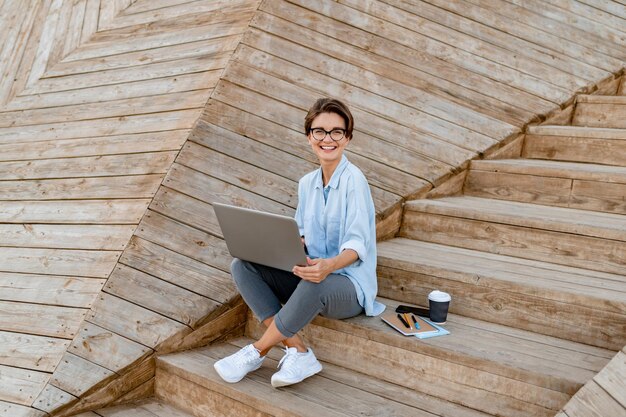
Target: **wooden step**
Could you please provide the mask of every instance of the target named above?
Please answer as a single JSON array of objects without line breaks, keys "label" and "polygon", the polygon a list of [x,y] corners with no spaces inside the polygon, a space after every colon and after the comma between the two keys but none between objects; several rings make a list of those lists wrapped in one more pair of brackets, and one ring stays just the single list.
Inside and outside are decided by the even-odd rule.
[{"label": "wooden step", "polygon": [[[509,416],[552,416],[559,407],[610,360],[615,352],[607,350],[536,334],[487,322],[450,314],[445,327],[452,333],[446,336],[422,340],[400,335],[377,317],[360,316],[346,320],[335,320],[319,317],[303,330],[303,335],[318,357],[326,362],[352,369],[378,379],[399,385],[490,414]],[[264,328],[251,316],[246,333],[255,338],[260,337]],[[393,311],[398,302],[380,298]]]},{"label": "wooden step", "polygon": [[[155,392],[157,396],[197,416],[213,415],[242,416],[308,416],[312,417],[331,416],[405,416],[428,417],[445,416],[472,417],[489,417],[490,415],[465,407],[395,384],[323,361],[323,371],[302,383],[279,389],[272,388],[270,382],[271,375],[276,371],[282,352],[276,348],[271,351],[260,369],[249,374],[241,381],[235,384],[225,383],[212,368],[215,361],[234,352],[253,340],[246,338],[239,338],[226,343],[157,358]],[[408,378],[403,369],[396,372],[396,378]]]},{"label": "wooden step", "polygon": [[532,158],[579,162],[585,162],[612,165],[626,166],[626,129],[597,128],[573,126],[533,126],[528,128],[525,138],[521,157],[526,158]]},{"label": "wooden step", "polygon": [[572,124],[578,126],[619,128],[626,128],[626,96],[578,95],[577,101],[572,120]]},{"label": "wooden step", "polygon": [[512,159],[508,160],[473,160],[464,187],[464,194],[473,196],[590,210],[626,214],[626,167],[621,167],[582,163],[529,159]]},{"label": "wooden step", "polygon": [[565,339],[616,350],[626,343],[626,276],[562,266],[555,264],[500,255],[402,238],[398,238],[379,243],[378,252],[379,295],[405,302],[427,303],[427,295],[433,288],[449,292],[453,298],[450,308],[453,313]]},{"label": "wooden step", "polygon": [[191,417],[193,416],[167,403],[155,398],[150,398],[144,400],[106,408],[97,410],[91,414],[85,414],[85,416],[102,417]]},{"label": "wooden step", "polygon": [[626,216],[615,214],[588,211],[466,196],[428,200],[415,200],[407,203],[399,236],[482,251],[618,274],[623,274],[626,264]]}]

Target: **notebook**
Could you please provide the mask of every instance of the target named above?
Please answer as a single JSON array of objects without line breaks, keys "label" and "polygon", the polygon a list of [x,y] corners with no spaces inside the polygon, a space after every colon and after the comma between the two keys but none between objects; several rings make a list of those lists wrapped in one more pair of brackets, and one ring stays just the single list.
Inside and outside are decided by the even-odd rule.
[{"label": "notebook", "polygon": [[[419,327],[418,329],[411,319],[410,323],[410,328],[406,327],[399,318],[397,313],[393,311],[386,311],[381,317],[382,320],[400,333],[406,336],[414,336],[420,339],[425,339],[431,337],[449,334],[449,331],[421,317],[413,315],[414,316]],[[410,314],[407,315],[411,318]]]}]

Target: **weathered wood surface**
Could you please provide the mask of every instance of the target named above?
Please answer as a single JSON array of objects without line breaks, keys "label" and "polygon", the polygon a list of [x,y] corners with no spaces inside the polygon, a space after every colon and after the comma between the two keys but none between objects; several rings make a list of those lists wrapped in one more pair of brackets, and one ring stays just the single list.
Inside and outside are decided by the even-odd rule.
[{"label": "weathered wood surface", "polygon": [[626,193],[626,167],[618,166],[595,165],[587,163],[568,162],[527,159],[512,159],[506,160],[472,161],[464,188],[465,194],[481,197],[546,205],[557,206],[622,214],[626,214],[626,202],[623,197]]},{"label": "weathered wood surface", "polygon": [[[292,215],[297,203],[296,180],[317,165],[301,130],[303,114],[315,98],[324,95],[340,96],[352,107],[358,125],[347,155],[368,177],[376,206],[380,237],[392,236],[399,227],[402,199],[422,196],[456,174],[443,192],[458,188],[463,177],[457,169],[490,148],[513,154],[520,149],[514,140],[527,124],[570,104],[575,91],[593,92],[593,84],[611,79],[622,68],[626,49],[618,35],[622,16],[559,3],[542,9],[537,3],[475,1],[450,4],[441,0],[372,1],[229,1],[66,0],[18,2],[0,0],[0,230],[0,277],[7,294],[0,303],[33,307],[36,314],[24,318],[26,326],[0,327],[0,331],[45,335],[63,345],[74,336],[69,353],[116,373],[158,348],[192,345],[212,338],[205,333],[186,339],[194,329],[214,329],[208,320],[221,317],[237,295],[228,273],[230,260],[212,209],[212,201],[222,201]],[[138,386],[123,384],[78,403],[73,410],[108,401]],[[591,204],[604,204],[590,183],[580,182],[580,195]],[[54,326],[45,326],[36,319],[52,311]],[[112,279],[92,309],[99,288],[115,269]],[[17,357],[29,370],[34,361],[22,350]],[[165,305],[170,292],[188,303]],[[45,354],[48,375],[58,352]],[[53,407],[57,398],[52,389],[43,397]],[[22,288],[13,284],[15,277],[32,280]],[[609,200],[617,200],[621,189],[614,191]],[[89,307],[88,321],[78,326]]]},{"label": "weathered wood surface", "polygon": [[[133,1],[56,1],[0,2],[0,205],[0,334],[3,342],[0,349],[1,366],[35,372],[52,381],[45,387],[34,383],[17,397],[4,394],[6,381],[0,382],[0,398],[50,412],[75,400],[90,388],[148,355],[157,343],[183,329],[180,339],[191,330],[186,324],[199,324],[224,302],[230,302],[235,293],[226,272],[185,262],[180,254],[164,258],[177,260],[154,277],[149,276],[160,268],[152,262],[169,250],[146,243],[138,254],[125,256],[130,266],[120,265],[117,270],[136,271],[130,267],[143,264],[146,270],[125,276],[138,278],[122,283],[114,273],[102,297],[112,302],[110,307],[100,302],[90,311],[176,156],[181,149],[258,6],[257,0],[181,2],[138,6],[138,13],[126,11]],[[125,393],[119,388],[105,398],[112,399]],[[169,292],[177,291],[180,302],[172,303]],[[118,308],[126,308],[130,315],[120,318]],[[11,390],[24,388],[20,381]],[[169,304],[175,309],[160,309]]]}]

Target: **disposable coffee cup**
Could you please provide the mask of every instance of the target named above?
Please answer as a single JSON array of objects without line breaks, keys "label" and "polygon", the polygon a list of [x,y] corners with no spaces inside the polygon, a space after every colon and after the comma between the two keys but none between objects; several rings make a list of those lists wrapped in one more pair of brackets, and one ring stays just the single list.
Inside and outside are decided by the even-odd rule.
[{"label": "disposable coffee cup", "polygon": [[447,316],[451,297],[448,293],[437,290],[433,290],[428,296],[429,304],[429,317],[432,322],[439,324],[444,324],[447,320]]}]

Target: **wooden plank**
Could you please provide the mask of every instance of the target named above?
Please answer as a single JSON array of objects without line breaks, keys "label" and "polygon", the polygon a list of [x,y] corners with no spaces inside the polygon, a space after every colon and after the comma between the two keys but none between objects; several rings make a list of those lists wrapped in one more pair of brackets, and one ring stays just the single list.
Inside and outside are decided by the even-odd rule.
[{"label": "wooden plank", "polygon": [[626,414],[626,409],[623,407],[594,381],[592,380],[583,387],[563,408],[568,417],[594,417],[617,416]]},{"label": "wooden plank", "polygon": [[[574,311],[573,306],[592,308],[598,311],[609,311],[620,315],[624,314],[625,293],[622,276],[564,266],[454,247],[401,238],[379,244],[379,265],[423,275],[451,280],[457,280],[479,287],[488,287],[498,291],[522,294],[564,304],[573,304],[566,309]],[[393,286],[396,290],[401,289],[392,282],[384,284]],[[481,277],[477,285],[475,280],[477,276]],[[506,315],[506,311],[495,310]],[[394,276],[388,276],[393,282]],[[574,325],[579,326],[577,322],[573,320]],[[623,329],[615,332],[622,333]],[[538,293],[537,288],[542,288]]]},{"label": "wooden plank", "polygon": [[122,299],[102,292],[87,317],[90,322],[154,349],[160,344],[173,336],[181,333],[185,334],[191,331],[188,327],[142,307],[131,303]]},{"label": "wooden plank", "polygon": [[29,41],[29,37],[36,37],[38,30],[42,29],[43,25],[37,25],[37,21],[47,14],[50,7],[50,3],[45,4],[40,2],[25,5],[22,3],[19,8],[15,7],[11,10],[9,5],[2,13],[7,13],[7,19],[3,22],[3,26],[7,29],[6,35],[2,40],[3,47],[0,51],[0,91],[0,104],[4,104],[9,101],[14,95],[16,84],[21,84],[21,79],[23,76],[20,72],[21,61],[27,56],[35,52],[30,50],[29,45],[33,45]]},{"label": "wooden plank", "polygon": [[138,224],[150,201],[149,199],[127,199],[123,200],[88,200],[10,201],[0,201],[0,223],[26,224],[50,223],[57,224],[127,224],[134,225]]},{"label": "wooden plank", "polygon": [[4,387],[0,395],[0,400],[10,402],[16,403],[21,405],[30,406],[42,390],[50,377],[51,374],[0,365],[0,386]]},{"label": "wooden plank", "polygon": [[618,352],[605,368],[595,376],[593,380],[624,408],[626,409],[626,393],[624,390],[624,381],[626,381],[626,355],[622,352]]},{"label": "wooden plank", "polygon": [[420,240],[507,255],[618,274],[622,272],[626,262],[623,243],[602,238],[568,234],[546,230],[532,229],[527,226],[517,226],[495,223],[488,221],[454,217],[436,214],[422,213],[418,215],[406,216],[400,234],[404,237],[418,236]]},{"label": "wooden plank", "polygon": [[186,380],[180,377],[159,369],[158,372],[158,377],[155,384],[155,391],[157,399],[172,404],[186,412],[204,415],[209,415],[216,412],[225,417],[247,416],[260,417],[270,417],[272,414],[265,413],[254,407],[249,406],[237,400],[227,397],[206,389],[196,384],[190,383]]},{"label": "wooden plank", "polygon": [[[215,85],[221,72],[220,70],[171,76],[169,77],[128,82],[124,83],[124,87],[121,91],[110,86],[97,86],[65,91],[19,96],[12,100],[5,109],[15,111],[22,111],[32,109],[41,109],[54,107],[87,105],[91,103],[108,102],[124,99],[130,99],[152,95],[158,95],[204,89],[209,93]],[[50,118],[55,116],[43,114],[43,116]],[[109,108],[108,113],[115,111]]]},{"label": "wooden plank", "polygon": [[230,264],[232,259],[224,241],[216,237],[200,231],[168,218],[149,210],[144,217],[143,221],[138,228],[135,235],[144,239],[180,254],[191,258],[227,272],[230,270]]},{"label": "wooden plank", "polygon": [[100,0],[87,0],[85,12],[85,16],[81,33],[80,43],[84,45],[95,32],[96,34],[100,11]]},{"label": "wooden plank", "polygon": [[[272,100],[270,105],[269,98],[258,93],[237,86],[224,80],[217,87],[213,97],[246,108],[242,110],[260,113],[264,117],[274,120],[286,127],[298,130],[302,129],[295,120],[301,120],[305,113],[278,101]],[[398,188],[397,177],[403,175],[400,171],[370,159],[362,157],[347,150],[346,154],[350,161],[359,167],[372,184],[372,196],[377,210],[384,210],[394,205],[398,200],[398,191],[394,191]],[[417,190],[426,185],[426,181],[413,177],[409,185],[413,190]]]},{"label": "wooden plank", "polygon": [[117,154],[125,154],[149,152],[174,151],[179,151],[190,132],[187,129],[161,132],[153,132],[125,135],[103,136],[99,137],[61,140],[52,140],[19,144],[8,144],[0,145],[0,161],[17,161],[45,159],[68,157],[80,157]]},{"label": "wooden plank", "polygon": [[[516,69],[535,68],[535,64],[530,64],[534,61],[545,64],[537,67],[548,71],[551,66],[551,73],[564,72],[571,75],[567,77],[560,76],[564,81],[569,79],[569,83],[583,87],[582,83],[596,80],[611,75],[609,71],[602,71],[590,65],[586,65],[578,59],[566,57],[555,51],[507,34],[488,25],[482,20],[475,21],[470,18],[472,8],[453,8],[451,12],[441,10],[449,8],[445,3],[431,0],[437,7],[418,0],[389,0],[388,3],[396,7],[434,22],[439,25],[432,25],[439,32],[443,32],[444,28],[451,29],[466,34],[460,38],[469,42],[473,39],[496,45],[498,48],[490,48],[489,53],[493,54],[499,52],[503,55],[504,63],[517,64],[518,59],[506,59],[506,53],[521,54],[524,65],[515,65]],[[479,51],[484,56],[489,57],[481,47],[476,46],[474,51]]]},{"label": "wooden plank", "polygon": [[598,183],[594,181],[575,181],[572,190],[572,201],[569,207],[576,208],[581,208],[589,210],[595,210],[621,214],[626,213],[626,202],[624,198],[626,194],[626,184],[604,184],[600,188]]},{"label": "wooden plank", "polygon": [[84,411],[102,408],[121,396],[131,391],[154,377],[155,364],[153,356],[150,356],[137,366],[131,369],[126,373],[105,383],[104,386],[84,396],[76,403],[68,407],[57,413],[58,417],[68,417]]},{"label": "wooden plank", "polygon": [[[499,9],[495,3],[487,3],[483,7],[477,4],[469,5],[453,2],[445,3],[438,0],[426,0],[430,3],[457,13],[461,16],[470,18],[487,26],[509,34],[513,38],[527,40],[530,44],[525,43],[529,49],[537,49],[548,53],[552,50],[571,58],[610,72],[621,65],[618,60],[592,49],[576,43],[574,39],[559,37],[555,34],[530,26],[525,19],[517,21],[511,17],[498,13]],[[489,4],[493,6],[492,10],[486,7]]]},{"label": "wooden plank", "polygon": [[95,297],[100,291],[105,283],[104,279],[46,275],[21,274],[0,272],[0,299],[7,301],[13,301],[75,307],[90,308]]},{"label": "wooden plank", "polygon": [[0,328],[6,331],[23,333],[60,338],[71,339],[76,335],[79,326],[88,311],[84,309],[55,306],[52,306],[4,301],[0,301]]},{"label": "wooden plank", "polygon": [[49,179],[22,181],[0,181],[0,195],[3,200],[29,200],[33,199],[41,200],[78,199],[119,199],[128,198],[132,199],[143,198],[150,198],[154,195],[164,176],[163,174],[152,174],[148,175],[82,178],[78,179]]},{"label": "wooden plank", "polygon": [[[285,115],[305,113],[310,106],[311,96],[322,94],[332,96],[341,96],[355,108],[360,108],[381,117],[389,119],[404,126],[441,137],[445,137],[450,141],[466,149],[474,150],[478,147],[488,146],[516,131],[515,127],[490,119],[482,119],[483,128],[478,127],[478,121],[474,120],[476,124],[466,121],[460,122],[456,120],[451,121],[440,118],[441,112],[428,109],[437,115],[431,115],[421,110],[416,109],[355,86],[346,87],[346,83],[328,76],[322,76],[311,70],[296,66],[278,58],[272,58],[266,54],[256,53],[244,47],[240,47],[241,54],[236,54],[237,59],[246,58],[246,63],[252,63],[262,70],[276,73],[274,77],[264,73],[233,64],[222,78],[254,91],[267,94],[266,89],[275,93],[272,97],[288,103],[302,111],[289,110]],[[300,117],[278,117],[274,114],[274,119],[291,128],[301,130]],[[406,86],[396,85],[385,90],[395,97],[399,95],[406,100],[403,94],[396,91],[402,89],[406,91],[411,89]],[[215,91],[215,98],[219,99],[225,94],[226,84],[220,83]],[[311,80],[305,86],[293,76],[297,73]],[[338,61],[325,56],[330,65]],[[256,113],[262,115],[268,112],[261,112],[257,109]],[[378,84],[385,83],[380,79],[376,79]],[[302,55],[302,48],[299,48],[298,56]],[[453,112],[459,112],[458,105]],[[425,94],[420,91],[419,96]],[[459,139],[454,137],[463,136]]]},{"label": "wooden plank", "polygon": [[[293,216],[295,212],[295,204],[290,207],[269,199],[262,194],[258,194],[241,188],[182,165],[176,163],[172,167],[164,181],[164,185],[179,192],[186,194],[202,201],[210,203],[217,202],[226,203],[288,216]],[[204,205],[198,208],[197,214],[213,216],[212,209]],[[296,198],[297,185],[294,181],[289,197],[293,203]],[[176,215],[181,220],[185,220],[182,216]],[[271,192],[266,194],[271,196]]]},{"label": "wooden plank", "polygon": [[183,288],[190,290],[221,303],[229,302],[237,293],[235,286],[230,274],[193,259],[177,253],[171,250],[135,236],[132,240],[120,259],[120,263],[145,272]]},{"label": "wooden plank", "polygon": [[571,179],[522,174],[494,172],[483,171],[471,169],[468,173],[464,189],[464,194],[480,197],[556,206],[568,207],[572,183]]},{"label": "wooden plank", "polygon": [[10,402],[0,401],[0,415],[4,417],[43,417],[47,415],[42,411],[34,409],[30,407],[20,405]]},{"label": "wooden plank", "polygon": [[[466,197],[453,197],[448,199],[412,201],[407,204],[407,210],[423,211],[445,215],[497,222],[503,224],[509,224],[546,230],[558,231],[575,235],[590,236],[621,241],[626,238],[623,231],[626,227],[626,223],[623,217],[614,214],[575,210],[557,207],[549,207],[523,203],[509,202],[465,196]],[[515,212],[514,216],[509,213]]]},{"label": "wooden plank", "polygon": [[239,296],[232,304],[232,308],[225,311],[218,317],[204,324],[196,329],[191,333],[180,340],[170,348],[174,352],[179,352],[183,350],[193,349],[210,344],[226,337],[238,334],[243,334],[246,325],[247,319],[248,308]]},{"label": "wooden plank", "polygon": [[224,68],[230,56],[230,52],[224,52],[217,54],[212,54],[209,59],[203,56],[182,59],[175,62],[159,62],[143,65],[131,71],[125,68],[113,69],[106,71],[106,77],[99,73],[85,73],[42,79],[20,93],[21,96],[71,90],[101,86],[110,86],[114,84],[153,79],[197,72],[216,70]]},{"label": "wooden plank", "polygon": [[2,246],[41,248],[103,250],[123,250],[135,229],[135,225],[68,225],[26,224],[16,225],[0,225],[0,233],[3,237]]},{"label": "wooden plank", "polygon": [[48,413],[51,413],[58,408],[76,400],[78,398],[73,395],[48,383],[33,403],[32,407]]},{"label": "wooden plank", "polygon": [[494,149],[485,151],[484,159],[489,159],[519,158],[521,154],[524,142],[525,134],[521,134],[511,140],[507,143],[500,143],[504,145],[499,148]]},{"label": "wooden plank", "polygon": [[61,275],[68,276],[78,276],[100,278],[107,278],[118,259],[120,252],[104,251],[71,250],[51,249],[15,248],[0,248],[0,270],[6,272]]},{"label": "wooden plank", "polygon": [[[268,89],[275,91],[269,86],[278,82],[284,85],[275,89],[282,93],[276,95],[281,100],[294,103],[304,110],[311,92],[301,90],[305,88],[319,88],[324,95],[339,96],[338,92],[342,87],[335,80],[323,80],[318,83],[313,81],[319,77],[304,75],[310,82],[304,83],[292,75],[301,71],[294,65],[292,69],[289,63],[275,58],[268,58],[268,54],[241,45],[236,55],[236,59],[271,73],[282,80],[287,81],[287,85],[268,76],[261,75],[251,68],[232,64],[225,78],[252,89],[250,83],[241,80],[252,79],[262,85],[268,84]],[[356,154],[378,161],[402,171],[398,176],[398,182],[410,181],[410,177],[404,176],[403,173],[432,180],[449,171],[449,166],[433,159],[427,155],[423,155],[407,147],[397,145],[395,137],[388,134],[369,135],[365,130],[374,130],[373,126],[362,128],[358,122],[354,136],[355,140],[350,142],[349,149]],[[414,92],[407,85],[385,86],[385,80],[367,80],[367,76],[355,75],[367,85],[383,85],[381,95],[403,102],[414,102],[414,100],[403,96],[400,90],[414,93],[422,97],[424,102],[423,108],[426,112],[433,104],[428,102],[425,92]],[[321,62],[326,62],[324,68],[332,66],[327,56],[311,56],[312,52],[303,53],[302,48],[297,51],[292,51],[293,48],[276,46],[284,52],[285,57],[294,56],[293,60],[308,67],[314,67]],[[379,118],[358,108],[367,106],[367,98],[360,96],[370,94],[364,90],[354,94],[354,98],[364,100],[355,103],[351,110],[356,120],[363,120],[374,125],[370,120]],[[358,69],[331,69],[326,69],[328,77],[335,73],[359,73]],[[428,132],[428,126],[433,124],[425,121],[421,124],[423,131]],[[273,46],[275,37],[267,41]],[[350,80],[354,86],[359,84],[355,80]],[[457,109],[448,112],[462,113]],[[429,114],[423,114],[427,118],[433,118]],[[398,117],[390,119],[397,123]],[[411,124],[409,128],[415,130],[415,126]],[[311,58],[302,59],[303,55]],[[502,128],[497,134],[503,133]]]},{"label": "wooden plank", "polygon": [[575,126],[528,126],[528,134],[541,135],[574,137],[593,138],[616,139],[620,139],[622,140],[626,139],[626,129],[596,128],[591,128]]},{"label": "wooden plank", "polygon": [[63,43],[63,49],[61,53],[61,57],[65,57],[80,45],[81,32],[83,27],[83,23],[85,18],[87,0],[81,0],[74,3],[68,26],[67,34]]},{"label": "wooden plank", "polygon": [[143,96],[123,99],[114,99],[109,101],[101,100],[95,103],[73,104],[60,107],[40,108],[2,112],[0,116],[0,127],[11,127],[68,122],[72,121],[120,117],[160,112],[192,109],[202,107],[213,89],[202,87],[204,88],[190,91],[176,92],[170,92],[163,94],[148,95],[144,92]]},{"label": "wooden plank", "polygon": [[[377,29],[357,24],[349,25],[343,19],[335,20],[331,16],[323,15],[284,3],[277,3],[267,2],[262,4],[262,9],[272,14],[312,30],[321,32],[342,42],[349,40],[350,44],[392,60],[397,61],[435,77],[451,81],[499,100],[532,112],[544,112],[555,106],[550,102],[518,89],[514,89],[505,83],[498,83],[481,75],[475,73],[468,69],[450,63],[406,42],[396,42],[403,36],[408,39],[413,39],[413,34],[379,33]],[[265,15],[257,14],[253,20],[252,25],[256,25],[258,21],[265,20]]]},{"label": "wooden plank", "polygon": [[[526,74],[505,65],[444,43],[458,37],[448,30],[444,32],[444,37],[431,30],[423,30],[425,33],[417,33],[421,29],[415,25],[416,17],[396,12],[379,4],[368,6],[363,3],[349,3],[352,7],[341,5],[328,6],[326,2],[307,3],[301,0],[293,2],[324,15],[364,29],[400,43],[413,49],[419,49],[445,61],[452,63],[482,75],[510,85],[556,103],[564,102],[570,95],[566,87],[553,85],[542,79],[549,74]],[[459,39],[459,44],[471,51],[477,47]],[[368,7],[373,10],[368,10],[369,14],[364,13]]]},{"label": "wooden plank", "polygon": [[112,273],[105,286],[104,291],[156,312],[164,316],[194,328],[200,320],[208,316],[222,305],[208,298],[186,289],[182,288],[150,275],[124,265],[118,265]]},{"label": "wooden plank", "polygon": [[620,60],[620,54],[616,47],[617,45],[606,41],[599,37],[593,32],[583,33],[581,36],[581,31],[570,23],[558,21],[557,15],[551,15],[547,14],[545,9],[536,8],[536,6],[534,11],[517,2],[509,2],[502,4],[495,4],[489,0],[471,0],[471,3],[480,5],[489,9],[493,9],[498,13],[506,16],[516,21],[520,21],[539,30],[585,46],[595,51],[615,58]]},{"label": "wooden plank", "polygon": [[575,161],[593,163],[600,163],[604,164],[626,166],[626,140],[564,136],[543,135],[527,134],[526,137],[522,156],[526,158],[552,159],[566,161]]},{"label": "wooden plank", "polygon": [[0,180],[24,180],[58,178],[69,178],[98,176],[103,177],[107,176],[142,175],[165,173],[168,169],[176,156],[176,152],[172,151],[122,155],[108,155],[39,160],[24,162],[0,162]]},{"label": "wooden plank", "polygon": [[621,34],[616,37],[616,43],[624,45],[624,33],[623,19],[619,16],[615,16],[611,13],[606,12],[597,7],[588,5],[583,1],[569,2],[561,0],[551,0],[549,3],[554,6],[558,7],[562,11],[564,10],[570,12],[575,15],[580,16],[601,25],[615,29],[617,33],[621,32]]},{"label": "wooden plank", "polygon": [[[533,117],[531,112],[509,104],[465,87],[452,81],[399,62],[402,58],[391,59],[340,41],[309,29],[265,13],[258,13],[253,20],[254,26],[277,35],[281,34],[291,42],[295,42],[307,48],[309,52],[314,49],[326,55],[356,66],[373,72],[381,76],[427,92],[514,125],[521,125]],[[279,54],[286,60],[292,58],[283,54],[282,49],[271,44],[280,40],[276,36],[271,37],[254,28],[246,32],[243,43],[254,47],[258,49]],[[388,71],[392,66],[395,71]],[[381,38],[381,43],[386,41]],[[289,16],[293,19],[298,17]],[[351,30],[356,31],[356,27]]]},{"label": "wooden plank", "polygon": [[146,32],[145,27],[141,37],[142,41],[140,46],[136,43],[137,35],[137,28],[132,29],[135,33],[123,33],[119,30],[112,32],[101,32],[93,35],[88,43],[72,53],[68,60],[76,61],[115,55],[141,50],[147,50],[203,40],[223,38],[234,35],[239,35],[246,30],[248,22],[244,20],[235,18],[217,24],[194,26],[186,26],[176,23],[167,30],[159,30],[152,32]]},{"label": "wooden plank", "polygon": [[51,384],[77,397],[79,397],[94,386],[104,380],[115,375],[112,371],[95,364],[87,360],[68,352],[63,357],[63,358],[54,372],[50,380]]},{"label": "wooden plank", "polygon": [[[586,103],[582,102],[577,104],[574,114],[572,124],[578,126],[593,127],[616,128],[626,128],[626,105],[620,105],[609,103],[604,104],[598,103]],[[620,96],[619,98],[624,98]]]},{"label": "wooden plank", "polygon": [[[205,131],[211,137],[210,144],[202,142],[205,146],[211,147],[223,153],[228,153],[225,149],[230,142],[246,144],[258,151],[264,148],[266,153],[275,149],[279,152],[278,156],[282,157],[282,152],[288,152],[303,159],[307,162],[316,163],[302,142],[300,135],[293,131],[282,129],[274,123],[212,99],[205,108],[204,115],[199,121],[194,130],[193,141],[201,141],[195,137],[203,137]],[[422,133],[399,125],[385,119],[368,117],[368,122],[360,125],[359,130],[371,136],[392,136],[398,145],[424,155],[430,155],[433,159],[455,166],[472,157],[474,153],[451,144],[439,138]],[[315,169],[315,164],[312,168],[288,169],[294,176]],[[257,145],[246,138],[253,139],[257,142],[268,146]],[[285,172],[280,174],[285,177],[289,178],[289,174]],[[246,123],[237,123],[238,119],[244,119]],[[297,152],[289,150],[297,145]],[[290,163],[294,158],[285,158]],[[223,137],[229,140],[218,139]]]},{"label": "wooden plank", "polygon": [[201,113],[198,109],[187,110],[113,118],[50,124],[21,127],[7,128],[0,130],[0,144],[26,142],[38,142],[48,140],[79,138],[85,138],[85,132],[89,132],[90,137],[129,134],[190,128]]},{"label": "wooden plank", "polygon": [[60,339],[33,335],[0,331],[0,364],[9,366],[52,373],[69,345],[71,341]]},{"label": "wooden plank", "polygon": [[34,62],[32,64],[30,73],[28,77],[27,86],[33,85],[35,83],[39,80],[45,71],[54,43],[55,38],[54,34],[56,30],[63,3],[62,0],[53,0],[49,11],[43,24],[42,35]]},{"label": "wooden plank", "polygon": [[[177,159],[177,163],[209,175],[236,186],[263,196],[271,196],[275,200],[293,209],[297,204],[297,185],[294,181],[272,173],[275,170],[264,161],[263,169],[191,142],[186,142]],[[167,177],[165,183],[169,185],[172,175]],[[280,207],[280,212],[289,212],[288,209]]]},{"label": "wooden plank", "polygon": [[[244,46],[239,47],[234,57],[249,65],[258,65],[264,62],[263,68],[286,80],[302,85],[300,81],[293,76],[292,64],[286,64],[287,60],[303,66],[307,69],[298,68],[298,72],[304,72],[303,76],[311,80],[302,86],[317,89],[326,84],[324,94],[338,95],[335,88],[339,88],[341,82],[355,86],[368,86],[362,90],[405,104],[422,112],[426,117],[433,116],[484,134],[492,137],[516,129],[511,125],[470,109],[459,103],[454,103],[435,95],[424,89],[419,89],[396,81],[388,77],[369,71],[302,46],[271,37],[266,50],[281,57],[283,59],[268,58]],[[347,98],[355,95],[359,88],[353,87],[346,93]],[[364,107],[371,104],[366,100],[362,100],[359,104]],[[312,69],[329,77],[321,77],[310,70]],[[233,66],[229,66],[229,73],[234,70]],[[251,36],[247,36],[246,41],[252,40]],[[417,95],[421,100],[414,100]],[[360,92],[367,97],[368,93]],[[258,34],[262,37],[267,35]]]},{"label": "wooden plank", "polygon": [[130,401],[135,401],[144,399],[154,396],[154,390],[155,378],[151,378],[151,379],[145,382],[134,389],[126,393],[115,400],[111,405],[124,404],[128,403]]},{"label": "wooden plank", "polygon": [[[240,15],[242,20],[249,16],[249,11],[254,10],[259,1],[254,0],[219,0],[208,2],[188,2],[180,4],[172,4],[167,7],[153,9],[146,11],[135,11],[129,14],[125,13],[119,15],[99,28],[101,30],[108,30],[136,25],[143,25],[157,21],[176,20],[181,20],[190,15],[195,15],[199,20],[204,21],[207,16],[213,16],[223,14],[232,11]],[[212,21],[207,19],[208,23]]]},{"label": "wooden plank", "polygon": [[[234,50],[239,42],[241,35],[233,35],[215,39],[203,39],[196,41],[151,48],[147,50],[135,51],[112,55],[77,60],[72,58],[57,63],[54,67],[47,70],[46,77],[62,76],[72,74],[111,70],[111,69],[135,67],[141,65],[201,56],[208,58],[212,55]],[[197,80],[201,78],[201,74],[190,74],[182,77],[190,77]],[[204,85],[205,89],[209,85]]]},{"label": "wooden plank", "polygon": [[466,169],[458,173],[453,176],[446,181],[434,188],[426,194],[426,198],[436,198],[447,197],[461,194],[463,190],[464,185],[468,171],[467,169]]},{"label": "wooden plank", "polygon": [[142,345],[87,321],[81,324],[79,332],[69,347],[68,352],[101,366],[111,371],[118,373],[131,364],[136,363],[144,359],[154,351]]}]

